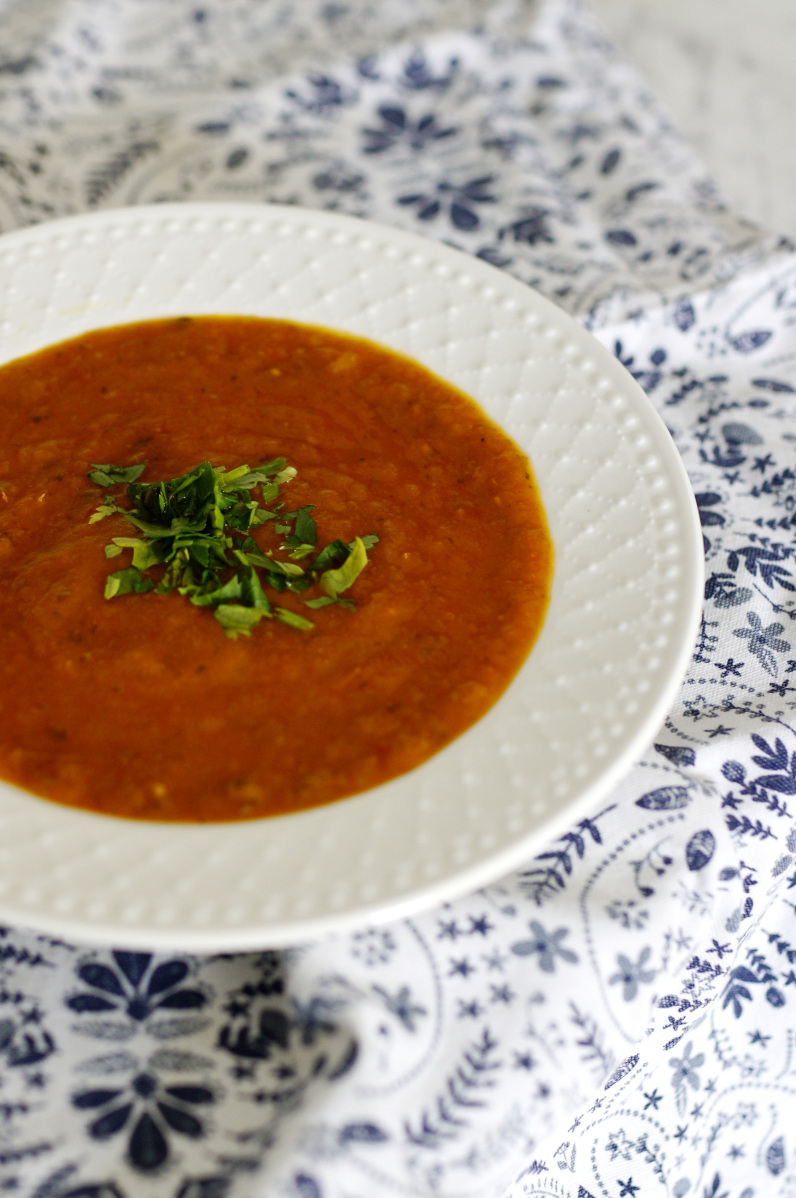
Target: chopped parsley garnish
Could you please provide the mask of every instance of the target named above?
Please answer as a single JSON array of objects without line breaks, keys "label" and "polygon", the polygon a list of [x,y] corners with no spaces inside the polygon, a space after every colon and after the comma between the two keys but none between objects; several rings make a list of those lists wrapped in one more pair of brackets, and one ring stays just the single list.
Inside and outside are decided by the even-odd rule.
[{"label": "chopped parsley garnish", "polygon": [[[228,636],[248,635],[262,618],[275,619],[304,632],[314,627],[313,621],[270,601],[265,591],[301,593],[317,585],[324,594],[304,600],[311,610],[334,604],[356,611],[354,603],[344,595],[367,564],[367,552],[380,539],[373,533],[347,544],[338,538],[317,553],[317,533],[312,504],[286,513],[279,489],[297,475],[282,457],[252,469],[244,464],[230,471],[205,462],[178,478],[151,483],[137,483],[147,464],[120,466],[92,464],[88,477],[103,488],[125,485],[131,507],[121,507],[113,496],[107,496],[89,519],[91,524],[116,514],[135,527],[137,536],[114,537],[104,550],[110,560],[132,549],[131,564],[107,576],[105,598],[152,591],[162,595],[174,590],[197,606],[211,607]],[[271,527],[288,559],[277,559],[272,549],[263,550],[251,532],[272,521]]]},{"label": "chopped parsley garnish", "polygon": [[145,469],[146,463],[127,467],[118,467],[110,465],[99,465],[92,462],[94,469],[88,474],[89,478],[100,486],[107,487],[123,483],[130,483],[135,481]]}]

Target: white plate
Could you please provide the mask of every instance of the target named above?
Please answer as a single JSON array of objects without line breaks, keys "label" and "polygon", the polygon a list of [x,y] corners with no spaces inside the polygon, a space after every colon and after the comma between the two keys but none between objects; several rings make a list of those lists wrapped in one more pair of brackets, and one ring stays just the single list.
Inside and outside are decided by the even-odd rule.
[{"label": "white plate", "polygon": [[207,826],[162,825],[97,816],[62,807],[0,782],[0,918],[70,938],[141,947],[212,951],[283,945],[369,921],[400,917],[478,887],[520,865],[610,789],[655,734],[676,692],[695,638],[703,579],[701,537],[688,478],[666,429],[639,387],[611,355],[553,304],[498,270],[432,241],[338,215],[276,206],[185,204],[105,211],[39,226],[0,237],[0,363],[97,327],[175,314],[237,313],[292,319],[352,332],[408,354],[470,394],[528,452],[542,493],[556,552],[551,604],[540,639],[505,696],[472,729],[419,768],[377,789],[319,809],[269,820]]}]

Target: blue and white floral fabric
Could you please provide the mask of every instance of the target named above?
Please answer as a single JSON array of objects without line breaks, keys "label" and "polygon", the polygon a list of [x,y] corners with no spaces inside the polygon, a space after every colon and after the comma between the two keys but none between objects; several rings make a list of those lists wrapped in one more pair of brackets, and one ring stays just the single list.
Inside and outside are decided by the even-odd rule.
[{"label": "blue and white floral fabric", "polygon": [[0,1192],[42,1198],[421,1198],[648,1198],[762,1198],[796,1195],[796,260],[791,246],[733,217],[631,70],[620,62],[577,0],[485,4],[476,0],[49,0],[0,2],[0,228],[98,207],[160,200],[231,199],[289,202],[349,212],[447,241],[538,287],[589,326],[634,374],[663,415],[690,471],[704,526],[708,578],[701,632],[679,700],[644,758],[603,804],[517,873],[485,891],[416,919],[278,952],[213,957],[96,950],[5,927],[0,934]]}]

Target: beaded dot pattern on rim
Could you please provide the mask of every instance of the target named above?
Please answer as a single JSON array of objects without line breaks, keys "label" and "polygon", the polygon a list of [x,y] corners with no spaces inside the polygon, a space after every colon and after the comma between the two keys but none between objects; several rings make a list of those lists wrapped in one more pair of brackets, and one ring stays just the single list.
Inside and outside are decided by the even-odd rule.
[{"label": "beaded dot pattern on rim", "polygon": [[699,618],[702,574],[701,538],[691,488],[667,431],[634,381],[581,327],[539,295],[488,265],[412,235],[333,214],[276,206],[189,204],[113,210],[46,224],[0,238],[0,363],[94,328],[170,315],[237,313],[297,320],[365,336],[415,358],[474,397],[528,454],[542,493],[556,553],[551,603],[541,635],[520,673],[499,702],[473,728],[418,769],[364,795],[279,819],[206,827],[151,824],[100,817],[44,801],[0,782],[0,919],[78,939],[145,947],[211,951],[282,945],[359,923],[398,917],[485,884],[523,862],[610,787],[655,734],[685,670]]}]

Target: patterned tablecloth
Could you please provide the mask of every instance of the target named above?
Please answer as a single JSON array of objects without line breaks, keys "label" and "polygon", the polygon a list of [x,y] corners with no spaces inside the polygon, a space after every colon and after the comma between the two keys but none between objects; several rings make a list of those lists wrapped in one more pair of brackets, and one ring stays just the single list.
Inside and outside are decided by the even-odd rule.
[{"label": "patterned tablecloth", "polygon": [[621,63],[577,0],[488,4],[466,0],[5,0],[0,5],[0,224],[3,230],[85,209],[160,200],[228,199],[289,202],[369,217],[452,243],[539,288],[593,330],[639,380],[661,412],[690,471],[704,526],[708,577],[701,634],[679,700],[644,757],[614,794],[518,873],[480,893],[412,920],[277,952],[211,957],[98,950],[5,927],[0,938],[0,1192],[45,1198],[380,1198],[387,1195],[756,1198],[796,1194],[796,362],[796,259],[790,245],[734,218],[631,69]]}]

